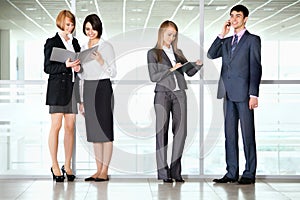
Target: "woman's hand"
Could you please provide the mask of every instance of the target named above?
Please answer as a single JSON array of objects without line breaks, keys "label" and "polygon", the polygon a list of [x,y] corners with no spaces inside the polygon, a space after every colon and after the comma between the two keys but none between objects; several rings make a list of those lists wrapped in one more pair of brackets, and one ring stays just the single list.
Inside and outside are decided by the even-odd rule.
[{"label": "woman's hand", "polygon": [[170,69],[171,73],[172,72],[181,67],[182,67],[182,64],[181,63],[177,63],[171,68]]},{"label": "woman's hand", "polygon": [[79,72],[81,68],[81,65],[77,65],[73,67],[73,68],[75,72]]},{"label": "woman's hand", "polygon": [[83,103],[80,103],[79,105],[79,109],[80,113],[84,116],[85,112],[84,111],[84,107]]},{"label": "woman's hand", "polygon": [[196,62],[196,65],[203,65],[203,61],[198,59]]},{"label": "woman's hand", "polygon": [[67,59],[65,65],[66,63],[66,67],[74,67],[78,65],[80,65],[80,60],[78,59],[74,60],[76,61],[71,61],[71,59],[69,58]]},{"label": "woman's hand", "polygon": [[93,51],[92,58],[96,60],[102,65],[104,64],[104,61],[100,52],[99,51],[95,51],[94,53]]}]

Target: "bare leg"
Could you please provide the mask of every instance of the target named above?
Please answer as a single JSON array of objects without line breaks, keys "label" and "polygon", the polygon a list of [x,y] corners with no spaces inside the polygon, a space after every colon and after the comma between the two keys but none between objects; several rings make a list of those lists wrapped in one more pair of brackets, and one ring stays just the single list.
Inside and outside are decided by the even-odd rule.
[{"label": "bare leg", "polygon": [[100,175],[99,174],[98,178],[107,179],[108,177],[108,170],[112,155],[113,145],[113,143],[111,142],[105,142],[103,143],[102,144],[103,148],[102,153],[102,169]]},{"label": "bare leg", "polygon": [[48,144],[51,157],[52,161],[52,165],[53,173],[57,176],[61,176],[61,174],[57,158],[58,146],[58,138],[60,129],[62,125],[62,121],[63,115],[62,113],[54,113],[56,114],[51,114],[51,126],[48,140]]},{"label": "bare leg", "polygon": [[65,158],[65,169],[68,175],[69,174],[73,174],[71,168],[71,162],[73,149],[74,139],[74,132],[75,118],[75,114],[64,114],[65,119],[64,124],[65,133],[64,136],[64,140]]},{"label": "bare leg", "polygon": [[95,159],[97,168],[97,172],[91,177],[97,178],[101,173],[102,169],[102,164],[103,156],[102,151],[103,153],[103,147],[102,143],[93,143],[94,147],[94,151]]}]

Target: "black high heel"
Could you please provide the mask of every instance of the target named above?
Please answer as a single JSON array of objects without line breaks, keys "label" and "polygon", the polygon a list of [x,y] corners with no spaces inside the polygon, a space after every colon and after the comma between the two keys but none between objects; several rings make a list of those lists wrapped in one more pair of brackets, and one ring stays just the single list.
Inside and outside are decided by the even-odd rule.
[{"label": "black high heel", "polygon": [[68,181],[75,181],[73,180],[77,177],[76,176],[72,174],[70,175],[68,175],[64,167],[64,164],[61,169],[61,170],[64,176],[64,174],[66,174]]},{"label": "black high heel", "polygon": [[60,176],[56,176],[53,171],[52,167],[51,166],[51,171],[53,176],[53,180],[56,180],[56,182],[64,182],[64,177],[65,179],[64,175]]}]

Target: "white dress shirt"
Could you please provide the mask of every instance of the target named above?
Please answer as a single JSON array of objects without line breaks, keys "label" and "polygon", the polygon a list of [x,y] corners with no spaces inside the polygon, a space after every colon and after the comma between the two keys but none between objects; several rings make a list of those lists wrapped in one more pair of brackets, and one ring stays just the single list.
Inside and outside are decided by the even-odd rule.
[{"label": "white dress shirt", "polygon": [[[98,43],[93,46],[99,45],[98,47],[98,51],[99,51],[104,61],[104,63],[102,66],[97,60],[93,60],[85,63],[81,65],[82,69],[82,72],[77,74],[81,78],[80,82],[80,92],[81,102],[83,102],[83,88],[84,80],[97,80],[114,78],[116,76],[116,72],[115,55],[114,50],[111,44],[107,42],[102,39],[100,39]],[[88,49],[88,42],[81,47],[81,51]]]},{"label": "white dress shirt", "polygon": [[[67,50],[74,52],[75,52],[72,42],[73,41],[73,37],[72,34],[70,34],[66,35],[70,38],[67,42],[62,35],[61,31],[58,35],[59,35],[63,43]],[[74,70],[72,67],[72,82],[76,81],[75,80],[75,77]]]},{"label": "white dress shirt", "polygon": [[[171,62],[172,66],[176,65],[176,60],[172,46],[171,44],[170,47],[171,48],[169,48],[165,46],[163,46],[163,49],[166,54]],[[175,89],[173,91],[181,90],[180,89],[178,85],[177,79],[175,75],[175,73],[173,73],[173,74],[175,81]]]}]

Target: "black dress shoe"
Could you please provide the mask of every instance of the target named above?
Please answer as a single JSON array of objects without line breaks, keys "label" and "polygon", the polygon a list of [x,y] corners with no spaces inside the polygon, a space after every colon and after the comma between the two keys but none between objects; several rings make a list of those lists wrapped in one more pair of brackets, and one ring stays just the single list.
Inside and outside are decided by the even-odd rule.
[{"label": "black dress shoe", "polygon": [[58,176],[55,175],[51,166],[51,172],[53,177],[53,181],[54,180],[57,182],[64,182],[64,177],[65,179],[64,175]]},{"label": "black dress shoe", "polygon": [[245,184],[243,185],[250,184],[254,184],[255,183],[255,179],[254,179],[243,177],[242,176],[238,182],[240,184]]},{"label": "black dress shoe", "polygon": [[224,178],[218,179],[213,179],[213,182],[220,183],[232,183],[237,181],[237,179],[233,179],[229,178],[226,176],[222,177]]},{"label": "black dress shoe", "polygon": [[87,177],[89,178],[85,178],[84,181],[95,181],[95,178],[91,177]]},{"label": "black dress shoe", "polygon": [[106,179],[100,178],[95,178],[95,182],[101,182],[108,181],[109,180],[108,176]]},{"label": "black dress shoe", "polygon": [[173,180],[170,178],[166,178],[168,179],[163,179],[163,182],[166,183],[173,183]]},{"label": "black dress shoe", "polygon": [[179,182],[184,183],[185,181],[185,180],[181,178],[182,179],[175,179],[176,182]]},{"label": "black dress shoe", "polygon": [[77,177],[75,175],[71,174],[70,175],[68,174],[67,173],[65,169],[64,164],[61,169],[61,170],[63,174],[63,177],[65,173],[66,174],[68,181],[75,181],[73,180]]}]

